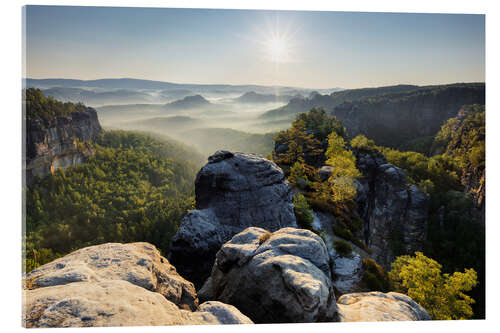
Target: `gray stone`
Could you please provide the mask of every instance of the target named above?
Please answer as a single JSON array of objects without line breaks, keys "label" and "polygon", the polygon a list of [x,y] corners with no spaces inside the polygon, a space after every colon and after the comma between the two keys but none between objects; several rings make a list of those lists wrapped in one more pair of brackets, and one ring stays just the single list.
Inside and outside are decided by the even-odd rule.
[{"label": "gray stone", "polygon": [[335,320],[337,312],[329,262],[328,250],[320,237],[306,229],[284,228],[272,233],[260,228],[251,227],[236,235],[219,250],[212,272],[212,290],[215,299],[235,306],[243,313],[257,323],[314,322]]},{"label": "gray stone", "polygon": [[347,294],[340,297],[337,302],[338,306],[339,319],[343,322],[376,321],[411,321],[430,320],[430,317],[424,308],[423,308],[409,297],[403,294],[392,292],[387,293],[375,292],[369,292],[367,293],[359,293]]},{"label": "gray stone", "polygon": [[209,275],[215,258],[215,254],[224,243],[230,240],[232,236],[251,226],[257,226],[272,231],[285,227],[297,227],[293,207],[293,193],[281,169],[273,162],[253,154],[235,153],[224,151],[218,151],[209,158],[209,162],[198,173],[195,184],[196,196],[196,209],[189,212],[182,221],[178,231],[172,240],[169,258],[181,274],[200,287]]},{"label": "gray stone", "polygon": [[216,301],[208,301],[200,304],[200,312],[207,312],[213,314],[221,324],[253,324],[253,322],[246,316],[241,313],[238,309],[231,305]]},{"label": "gray stone", "polygon": [[430,199],[414,185],[408,185],[406,175],[403,170],[387,162],[383,155],[375,151],[358,150],[354,149],[357,167],[364,176],[356,181],[357,192],[356,201],[359,208],[358,212],[365,222],[363,228],[364,241],[372,251],[371,257],[379,264],[386,269],[390,269],[390,263],[395,259],[391,243],[398,242],[403,246],[402,251],[409,253],[422,250],[427,231],[428,204]]},{"label": "gray stone", "polygon": [[339,255],[335,254],[331,257],[334,263],[334,268],[333,270],[335,278],[334,284],[336,289],[342,294],[352,293],[353,292],[362,290],[361,283],[364,271],[363,266],[363,261],[360,255],[352,251],[350,257],[343,257]]},{"label": "gray stone", "polygon": [[148,243],[131,243],[127,244],[113,243],[107,243],[83,248],[53,261],[34,270],[27,274],[25,279],[30,280],[32,285],[37,288],[69,284],[79,282],[99,282],[111,280],[124,280],[143,288],[160,293],[167,299],[181,308],[195,310],[199,307],[194,285],[179,275],[176,270],[160,253],[154,246]]}]

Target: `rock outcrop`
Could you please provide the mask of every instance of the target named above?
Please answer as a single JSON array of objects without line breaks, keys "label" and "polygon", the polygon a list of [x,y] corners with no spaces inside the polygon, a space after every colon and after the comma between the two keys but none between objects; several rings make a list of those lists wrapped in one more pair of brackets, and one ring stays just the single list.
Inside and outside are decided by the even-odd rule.
[{"label": "rock outcrop", "polygon": [[412,321],[429,320],[431,319],[427,312],[418,304],[409,297],[403,294],[392,292],[387,293],[375,292],[369,292],[367,293],[356,293],[343,295],[338,300],[338,310],[340,322],[351,322],[388,321]]},{"label": "rock outcrop", "polygon": [[107,243],[83,248],[53,261],[34,270],[26,275],[26,280],[30,281],[31,288],[41,288],[80,282],[99,282],[119,280],[127,281],[142,288],[159,293],[181,308],[194,311],[199,308],[195,289],[192,283],[186,280],[177,273],[175,267],[170,264],[166,258],[162,257],[157,249],[149,243],[130,243],[126,244],[114,243]]},{"label": "rock outcrop", "polygon": [[71,327],[173,325],[226,324],[252,324],[251,320],[240,312],[233,306],[219,302],[205,302],[198,307],[196,295],[193,285],[177,274],[175,268],[168,263],[151,244],[145,243],[120,244],[109,243],[81,249],[32,271],[24,277],[25,285],[23,292],[23,323],[25,327]]},{"label": "rock outcrop", "polygon": [[232,236],[251,226],[262,227],[271,232],[286,227],[297,227],[293,207],[293,193],[281,169],[273,162],[256,155],[223,151],[219,151],[208,158],[209,162],[198,173],[195,184],[196,196],[196,209],[189,212],[182,221],[178,231],[172,240],[169,259],[177,268],[180,274],[200,287],[209,275],[217,252],[224,243],[230,240]]},{"label": "rock outcrop", "polygon": [[327,249],[322,239],[311,231],[292,228],[284,228],[272,233],[260,228],[251,227],[236,235],[219,250],[211,277],[212,294],[215,299],[235,306],[256,323],[279,323],[336,321],[337,309],[331,275],[330,261]]},{"label": "rock outcrop", "polygon": [[364,241],[372,250],[372,257],[381,265],[387,269],[394,258],[396,252],[412,253],[422,248],[427,233],[426,222],[428,215],[428,196],[422,192],[415,186],[406,184],[406,176],[403,170],[391,164],[388,164],[382,154],[375,151],[355,150],[357,168],[362,172],[363,177],[357,181],[357,201],[360,215],[364,220]]},{"label": "rock outcrop", "polygon": [[119,326],[194,325],[221,324],[252,324],[250,320],[233,307],[222,303],[202,305],[200,311],[193,312],[181,309],[158,293],[150,291],[125,281],[115,280],[108,280],[100,282],[78,282],[24,291],[24,326],[28,328],[35,327],[86,327]]},{"label": "rock outcrop", "polygon": [[74,112],[67,116],[60,116],[51,121],[44,121],[40,119],[35,121],[26,121],[26,145],[25,149],[26,161],[26,183],[29,185],[33,182],[36,176],[42,177],[60,168],[82,164],[88,157],[93,155],[93,150],[86,142],[96,137],[102,130],[98,120],[96,111],[89,107],[84,111],[78,112]]},{"label": "rock outcrop", "polygon": [[362,257],[357,253],[353,251],[347,258],[334,253],[332,257],[334,265],[333,264],[334,281],[335,287],[340,294],[345,294],[363,290],[365,288],[361,287],[364,270]]},{"label": "rock outcrop", "polygon": [[200,312],[207,312],[213,314],[218,320],[222,324],[254,324],[248,317],[244,315],[235,307],[231,305],[216,301],[208,301],[200,304]]}]

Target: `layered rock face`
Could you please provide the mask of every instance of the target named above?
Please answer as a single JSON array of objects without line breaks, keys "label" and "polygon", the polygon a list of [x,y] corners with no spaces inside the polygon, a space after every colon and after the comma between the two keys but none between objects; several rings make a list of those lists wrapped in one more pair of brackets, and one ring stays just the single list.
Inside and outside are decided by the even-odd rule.
[{"label": "layered rock face", "polygon": [[28,185],[32,183],[37,175],[41,177],[53,172],[57,169],[80,164],[87,158],[93,154],[91,147],[84,142],[91,140],[103,131],[98,120],[96,111],[90,107],[85,111],[72,113],[68,116],[57,117],[54,121],[45,122],[41,120],[35,121],[26,121],[26,181]]},{"label": "layered rock face", "polygon": [[360,215],[364,220],[364,234],[365,242],[373,251],[372,256],[376,261],[387,269],[394,258],[396,250],[407,253],[412,253],[422,248],[427,233],[426,222],[428,215],[428,196],[420,191],[415,185],[406,185],[406,176],[403,170],[386,162],[385,158],[378,152],[371,151],[355,150],[357,168],[362,172],[363,177],[357,181],[357,201]]},{"label": "layered rock face", "polygon": [[198,173],[195,184],[196,194],[196,209],[189,212],[182,221],[178,231],[172,240],[169,258],[183,276],[194,282],[199,288],[209,275],[217,252],[224,243],[230,240],[232,236],[251,226],[261,227],[270,231],[274,231],[284,227],[297,227],[293,207],[293,193],[281,169],[274,163],[257,155],[219,151],[209,157],[209,162]]},{"label": "layered rock face", "polygon": [[235,306],[257,323],[278,323],[336,321],[337,309],[331,276],[330,261],[327,248],[319,236],[307,230],[291,228],[284,228],[272,233],[260,228],[251,227],[235,236],[219,250],[211,277],[211,294],[216,299]]},{"label": "layered rock face", "polygon": [[23,323],[25,327],[78,327],[111,326],[178,325],[218,324],[252,324],[251,320],[240,312],[233,306],[218,302],[207,302],[199,306],[193,285],[181,277],[165,258],[161,257],[158,251],[153,245],[145,243],[119,244],[110,243],[81,249],[32,271],[25,276],[25,288],[23,292]]},{"label": "layered rock face", "polygon": [[343,295],[338,300],[338,310],[340,322],[351,322],[388,321],[412,321],[429,320],[431,319],[427,312],[418,304],[409,297],[403,294],[392,292],[387,293],[375,292],[369,292],[367,293],[356,293]]}]

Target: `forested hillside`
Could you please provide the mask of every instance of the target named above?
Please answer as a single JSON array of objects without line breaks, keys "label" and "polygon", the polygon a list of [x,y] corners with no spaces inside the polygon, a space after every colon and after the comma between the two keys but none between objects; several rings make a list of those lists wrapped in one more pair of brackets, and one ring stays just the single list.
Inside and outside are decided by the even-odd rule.
[{"label": "forested hillside", "polygon": [[26,189],[26,271],[30,270],[61,255],[85,246],[107,242],[121,242],[146,241],[154,244],[163,251],[167,251],[170,240],[187,210],[193,207],[193,189],[194,180],[201,158],[194,153],[184,155],[185,147],[143,134],[123,131],[107,131],[96,139],[92,145],[96,155],[86,163],[66,170],[59,170]]}]

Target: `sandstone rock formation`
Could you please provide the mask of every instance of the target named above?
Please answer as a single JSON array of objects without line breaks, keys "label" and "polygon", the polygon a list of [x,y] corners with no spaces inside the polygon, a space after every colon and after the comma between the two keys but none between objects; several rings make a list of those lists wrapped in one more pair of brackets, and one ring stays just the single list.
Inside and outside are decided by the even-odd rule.
[{"label": "sandstone rock formation", "polygon": [[24,291],[24,326],[29,328],[34,327],[84,327],[117,326],[191,325],[224,324],[253,324],[249,319],[232,306],[218,302],[209,304],[202,304],[200,311],[193,312],[180,309],[174,304],[158,293],[150,291],[125,281],[117,280],[107,280],[100,282],[78,282]]},{"label": "sandstone rock formation", "polygon": [[394,258],[394,251],[396,247],[401,247],[400,251],[407,253],[412,253],[417,250],[421,250],[426,236],[426,222],[428,215],[428,196],[422,192],[414,185],[407,185],[406,176],[403,170],[387,162],[381,154],[375,151],[355,150],[357,168],[362,172],[363,177],[357,181],[357,201],[360,215],[364,220],[364,241],[373,251],[372,256],[377,262],[387,269]]},{"label": "sandstone rock formation", "polygon": [[199,307],[195,289],[192,283],[186,280],[177,273],[175,267],[171,265],[166,258],[162,257],[157,249],[149,243],[131,243],[127,244],[113,243],[107,243],[83,248],[53,261],[34,270],[26,275],[26,280],[30,281],[32,288],[38,288],[69,284],[79,282],[99,282],[119,280],[127,281],[142,288],[152,291],[157,292],[181,308],[195,311]]},{"label": "sandstone rock formation", "polygon": [[200,307],[200,312],[207,312],[213,314],[218,320],[222,324],[253,324],[253,322],[246,316],[241,313],[238,309],[231,305],[216,301],[208,301],[201,304]]},{"label": "sandstone rock formation", "polygon": [[409,297],[403,294],[392,292],[387,293],[375,292],[369,292],[367,293],[359,293],[347,294],[340,297],[337,302],[338,306],[339,319],[343,322],[376,321],[406,321],[429,320],[431,319],[427,312],[418,304]]},{"label": "sandstone rock formation", "polygon": [[308,230],[289,228],[284,228],[272,233],[260,228],[251,227],[236,235],[219,250],[211,277],[212,292],[215,299],[235,306],[256,323],[315,322],[336,320],[337,310],[331,277],[331,271],[327,249],[320,237]]},{"label": "sandstone rock formation", "polygon": [[172,240],[170,255],[169,259],[177,268],[180,274],[200,287],[209,275],[217,252],[224,243],[230,240],[232,236],[251,226],[261,227],[270,231],[274,231],[284,227],[297,227],[293,207],[293,196],[291,188],[286,181],[282,170],[271,161],[256,155],[223,151],[219,151],[209,157],[209,162],[198,173],[195,184],[196,194],[196,209],[189,212],[182,221],[179,230]]},{"label": "sandstone rock formation", "polygon": [[240,312],[233,306],[219,302],[206,302],[199,306],[193,285],[177,274],[175,268],[168,263],[151,244],[145,243],[117,244],[109,243],[81,249],[45,265],[31,272],[24,277],[25,287],[23,291],[23,323],[25,327],[81,327],[104,326],[172,325],[223,324],[252,324],[251,320]]},{"label": "sandstone rock formation", "polygon": [[90,107],[85,111],[72,113],[68,116],[61,116],[52,121],[46,122],[39,120],[26,122],[26,182],[28,185],[32,183],[37,175],[41,177],[53,172],[57,169],[80,164],[87,158],[93,154],[93,150],[86,142],[96,137],[102,130],[98,120],[96,111]]},{"label": "sandstone rock formation", "polygon": [[174,304],[158,293],[149,291],[126,281],[114,280],[105,280],[101,282],[75,282],[63,285],[58,285],[25,291],[25,327],[84,327],[107,326],[177,325],[214,324],[220,323],[213,314],[204,312],[192,312],[180,309]]}]

